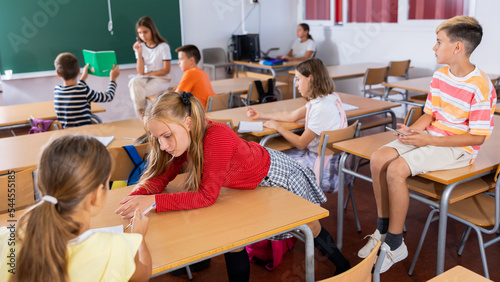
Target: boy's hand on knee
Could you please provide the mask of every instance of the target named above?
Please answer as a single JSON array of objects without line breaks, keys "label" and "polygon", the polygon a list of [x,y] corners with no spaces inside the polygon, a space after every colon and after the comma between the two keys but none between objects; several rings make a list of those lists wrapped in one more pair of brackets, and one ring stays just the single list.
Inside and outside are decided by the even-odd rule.
[{"label": "boy's hand on knee", "polygon": [[419,147],[427,146],[428,145],[432,145],[432,136],[422,130],[411,130],[410,128],[408,135],[406,136],[400,136],[398,137],[400,141],[404,144],[411,145]]}]

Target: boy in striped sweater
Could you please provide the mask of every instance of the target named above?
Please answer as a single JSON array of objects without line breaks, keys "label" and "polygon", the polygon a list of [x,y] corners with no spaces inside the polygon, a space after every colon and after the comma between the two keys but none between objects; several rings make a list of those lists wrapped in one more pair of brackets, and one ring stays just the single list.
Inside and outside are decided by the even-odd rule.
[{"label": "boy in striped sweater", "polygon": [[437,42],[433,49],[438,63],[448,65],[439,69],[434,73],[424,110],[425,114],[409,127],[399,123],[399,131],[406,135],[398,135],[398,139],[382,147],[372,155],[370,165],[378,216],[377,229],[369,238],[365,246],[358,252],[358,256],[365,258],[379,241],[383,241],[389,251],[384,260],[381,272],[387,271],[393,264],[406,258],[408,253],[402,234],[405,220],[409,205],[409,194],[406,182],[407,177],[431,171],[463,167],[473,163],[481,144],[489,137],[493,129],[493,116],[497,98],[494,86],[488,76],[469,60],[471,54],[481,41],[483,29],[474,17],[458,16],[441,23],[436,30]]},{"label": "boy in striped sweater", "polygon": [[82,126],[91,124],[90,102],[109,102],[113,100],[117,85],[115,81],[120,74],[117,65],[110,71],[110,80],[108,89],[105,93],[101,92],[97,92],[89,88],[85,81],[88,76],[88,63],[83,69],[83,74],[78,82],[78,77],[80,70],[77,57],[70,53],[62,53],[57,56],[54,63],[57,74],[63,81],[63,85],[57,85],[54,90],[54,105],[58,120],[64,128]]}]

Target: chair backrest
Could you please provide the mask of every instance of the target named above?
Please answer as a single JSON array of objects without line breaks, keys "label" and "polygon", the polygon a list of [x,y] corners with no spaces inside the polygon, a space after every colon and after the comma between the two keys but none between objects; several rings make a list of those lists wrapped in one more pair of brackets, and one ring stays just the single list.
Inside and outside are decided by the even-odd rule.
[{"label": "chair backrest", "polygon": [[230,119],[219,119],[207,117],[205,118],[214,122],[218,122],[220,123],[227,124],[231,129],[236,130],[236,129],[233,124],[233,121]]},{"label": "chair backrest", "polygon": [[[257,81],[254,81],[249,84],[249,87],[247,93],[247,98],[246,96],[247,101],[255,102],[259,102],[260,100],[259,93],[257,89],[256,82]],[[264,91],[267,91],[269,87],[269,82],[270,80],[273,85],[275,85],[276,81],[274,78],[272,79],[266,79],[258,80],[262,82],[262,87]],[[272,94],[277,97],[275,93]],[[277,89],[274,86],[273,89]]]},{"label": "chair backrest", "polygon": [[[110,181],[123,180],[127,180],[131,171],[135,167],[132,161],[125,150],[121,147],[108,148],[111,155],[112,161],[112,168],[111,172]],[[137,151],[142,159],[150,150],[149,144],[135,145]]]},{"label": "chair backrest", "polygon": [[209,112],[227,109],[229,108],[229,102],[231,94],[232,93],[222,93],[224,94],[220,94],[209,96],[207,102],[207,112]]},{"label": "chair backrest", "polygon": [[388,69],[388,67],[384,67],[382,68],[368,68],[365,73],[363,80],[363,84],[364,86],[368,86],[380,84],[387,81]]},{"label": "chair backrest", "polygon": [[223,63],[227,61],[226,54],[223,48],[208,48],[202,50],[203,63],[206,64],[212,64]]},{"label": "chair backrest", "polygon": [[[358,120],[353,123],[345,128],[329,131],[323,131],[320,136],[320,140],[318,152],[319,156],[325,155],[329,155],[334,154],[342,152],[327,145],[333,143],[355,138],[355,137],[359,131],[360,124]],[[324,152],[322,151],[324,147]]]},{"label": "chair backrest", "polygon": [[[13,207],[8,205],[11,203],[15,204],[14,208],[17,210],[18,209],[31,205],[35,203],[35,191],[33,173],[35,166],[27,169],[19,171],[13,171],[5,175],[0,176],[0,199],[2,199],[0,203],[0,214],[2,213],[9,212],[7,211]],[[9,188],[15,189],[15,193],[9,190]],[[9,194],[15,194],[15,198],[10,196]],[[12,198],[12,202],[8,201]]]},{"label": "chair backrest", "polygon": [[389,63],[389,67],[388,76],[404,77],[408,80],[408,73],[410,66],[410,61],[412,60],[406,60],[404,61],[392,61]]},{"label": "chair backrest", "polygon": [[322,282],[350,282],[354,281],[359,282],[372,282],[372,271],[375,262],[377,258],[377,253],[381,245],[380,240],[375,247],[369,255],[358,264],[347,271],[335,276],[321,281]]},{"label": "chair backrest", "polygon": [[416,106],[409,109],[405,118],[404,123],[406,126],[410,126],[411,125],[419,119],[423,114],[423,112],[422,107],[420,107]]}]

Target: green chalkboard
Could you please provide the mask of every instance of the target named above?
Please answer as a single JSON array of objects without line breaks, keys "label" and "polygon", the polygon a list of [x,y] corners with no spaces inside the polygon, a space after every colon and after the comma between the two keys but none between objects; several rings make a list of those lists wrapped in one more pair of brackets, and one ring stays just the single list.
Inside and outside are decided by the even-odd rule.
[{"label": "green chalkboard", "polygon": [[108,0],[9,0],[0,2],[0,69],[2,74],[7,70],[13,70],[14,74],[21,73],[54,70],[53,61],[60,52],[71,52],[77,56],[82,67],[83,61],[82,48],[97,51],[112,50],[116,52],[118,64],[127,64],[136,62],[132,46],[136,39],[135,24],[139,18],[146,15],[152,18],[161,34],[169,43],[174,60],[178,57],[174,49],[182,45],[179,0],[110,0],[113,26],[113,36],[108,30],[109,15],[108,8]]}]

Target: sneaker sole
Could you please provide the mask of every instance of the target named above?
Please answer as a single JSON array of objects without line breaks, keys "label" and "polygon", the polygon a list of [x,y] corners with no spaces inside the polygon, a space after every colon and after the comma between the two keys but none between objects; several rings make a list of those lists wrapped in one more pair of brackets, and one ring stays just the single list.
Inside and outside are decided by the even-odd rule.
[{"label": "sneaker sole", "polygon": [[380,273],[383,273],[390,269],[394,264],[403,260],[407,258],[408,254],[408,253],[407,249],[406,252],[402,255],[397,258],[389,265],[384,269],[385,268],[381,268]]}]

